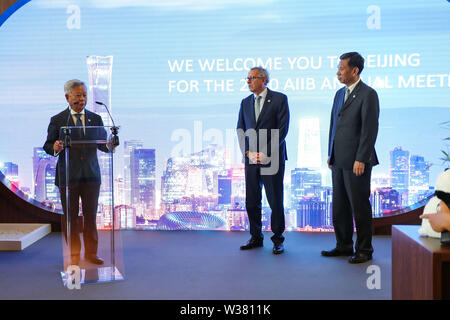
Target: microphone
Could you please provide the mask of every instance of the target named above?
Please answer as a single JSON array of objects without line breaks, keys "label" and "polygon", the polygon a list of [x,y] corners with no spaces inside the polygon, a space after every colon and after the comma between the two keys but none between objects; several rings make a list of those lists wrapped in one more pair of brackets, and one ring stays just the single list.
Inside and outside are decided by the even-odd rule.
[{"label": "microphone", "polygon": [[113,126],[111,127],[111,131],[113,135],[113,144],[114,146],[118,146],[119,144],[119,138],[117,135],[118,131],[118,127],[116,127],[114,121],[106,104],[103,103],[99,101],[95,101],[96,104],[103,105],[106,109],[111,120],[112,120]]},{"label": "microphone", "polygon": [[106,104],[103,103],[98,101],[95,101],[96,104],[103,105],[106,109],[111,120],[112,120],[113,126],[114,127],[116,127],[113,119]]}]

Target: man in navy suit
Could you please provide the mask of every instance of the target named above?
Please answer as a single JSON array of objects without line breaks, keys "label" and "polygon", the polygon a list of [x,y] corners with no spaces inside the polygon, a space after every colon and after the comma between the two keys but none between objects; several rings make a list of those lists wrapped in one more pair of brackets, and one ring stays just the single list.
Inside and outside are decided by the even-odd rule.
[{"label": "man in navy suit", "polygon": [[[96,216],[101,180],[101,174],[97,156],[97,148],[105,152],[109,152],[109,148],[104,144],[99,145],[77,144],[70,147],[69,172],[69,196],[70,209],[69,215],[71,230],[70,234],[71,246],[70,251],[72,264],[79,264],[81,245],[79,233],[80,229],[78,216],[79,212],[79,201],[81,197],[83,216],[83,236],[85,248],[85,259],[96,264],[103,264],[103,260],[97,256],[98,242],[98,235],[96,225]],[[48,128],[47,139],[43,147],[46,152],[53,156],[58,156],[58,160],[56,170],[55,185],[59,187],[64,214],[62,228],[64,234],[67,240],[66,220],[67,216],[66,187],[66,174],[64,145],[61,134],[61,127],[70,126],[80,126],[79,130],[72,129],[72,139],[106,139],[106,132],[103,128],[99,129],[85,130],[91,126],[103,126],[102,118],[98,115],[85,109],[87,101],[87,88],[83,82],[75,79],[66,82],[64,87],[66,99],[69,105],[66,109],[51,118]],[[92,136],[93,132],[96,137]]]},{"label": "man in navy suit", "polygon": [[[337,74],[339,81],[346,85],[335,94],[331,117],[329,135],[328,158],[328,165],[332,171],[333,199],[332,209],[333,213],[333,223],[336,239],[336,247],[329,251],[322,251],[322,256],[353,256],[349,259],[350,263],[361,263],[371,260],[373,252],[372,241],[372,213],[370,199],[370,184],[372,167],[378,164],[378,159],[374,147],[378,132],[379,102],[376,91],[362,82],[360,78],[360,74],[364,67],[364,59],[358,52],[352,52],[341,55]],[[357,234],[354,253],[353,248],[353,216],[355,222]]]},{"label": "man in navy suit", "polygon": [[246,208],[249,220],[251,238],[247,243],[240,247],[241,251],[263,246],[263,240],[261,216],[262,186],[265,190],[267,199],[271,208],[271,228],[274,235],[270,238],[273,242],[273,254],[279,254],[284,252],[284,237],[285,223],[283,199],[283,180],[287,156],[285,138],[288,132],[289,122],[289,110],[287,96],[281,93],[270,90],[266,87],[269,80],[268,72],[260,67],[255,67],[248,72],[247,82],[250,90],[253,94],[242,100],[240,108],[237,129],[240,147],[245,159],[246,201]]}]

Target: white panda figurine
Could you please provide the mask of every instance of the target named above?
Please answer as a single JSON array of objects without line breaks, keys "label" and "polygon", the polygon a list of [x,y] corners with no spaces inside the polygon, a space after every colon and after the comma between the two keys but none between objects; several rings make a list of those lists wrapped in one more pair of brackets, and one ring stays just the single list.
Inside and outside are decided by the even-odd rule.
[{"label": "white panda figurine", "polygon": [[[450,170],[446,170],[439,175],[436,183],[435,190],[437,191],[441,191],[446,193],[450,193]],[[428,219],[422,219],[422,225],[418,232],[422,235],[435,238],[441,238],[441,233],[433,230],[430,224]],[[427,203],[424,208],[423,214],[434,214],[438,211],[438,207],[441,201],[440,199],[435,196],[433,196]]]}]

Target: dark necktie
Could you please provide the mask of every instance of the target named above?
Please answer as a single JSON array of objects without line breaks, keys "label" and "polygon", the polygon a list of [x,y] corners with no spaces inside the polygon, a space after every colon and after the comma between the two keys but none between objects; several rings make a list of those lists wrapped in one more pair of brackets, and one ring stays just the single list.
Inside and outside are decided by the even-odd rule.
[{"label": "dark necktie", "polygon": [[76,121],[75,125],[78,126],[82,127],[83,126],[82,123],[81,118],[82,114],[75,114],[76,120]]},{"label": "dark necktie", "polygon": [[257,122],[260,112],[260,103],[262,96],[257,96],[255,100],[255,118]]},{"label": "dark necktie", "polygon": [[344,98],[344,104],[346,102],[350,94],[350,89],[348,88],[347,87]]},{"label": "dark necktie", "polygon": [[[78,127],[83,127],[83,125],[81,119],[82,114],[75,114],[76,120],[76,121],[75,125]],[[80,132],[81,137],[84,137],[84,127]]]}]

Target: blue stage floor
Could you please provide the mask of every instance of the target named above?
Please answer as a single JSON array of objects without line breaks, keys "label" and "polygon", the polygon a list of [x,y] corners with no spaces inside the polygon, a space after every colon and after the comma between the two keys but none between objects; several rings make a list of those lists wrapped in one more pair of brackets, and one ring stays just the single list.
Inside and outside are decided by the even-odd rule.
[{"label": "blue stage floor", "polygon": [[[267,233],[264,247],[248,251],[240,251],[238,247],[249,238],[248,232],[179,231],[175,232],[161,231],[125,231],[121,233],[126,280],[108,283],[82,285],[81,290],[69,290],[63,286],[60,275],[62,264],[61,233],[52,233],[21,252],[0,252],[0,299],[135,299],[168,300],[286,300],[310,299],[379,300],[391,299],[391,239],[388,235],[374,237],[374,259],[368,263],[357,265],[348,264],[346,257],[328,258],[320,256],[320,250],[334,248],[334,233],[315,234],[292,232],[286,233],[285,253],[277,256],[272,254],[271,234]],[[371,264],[379,267],[381,279],[381,289],[368,289],[367,280],[372,274],[366,271]]]}]

